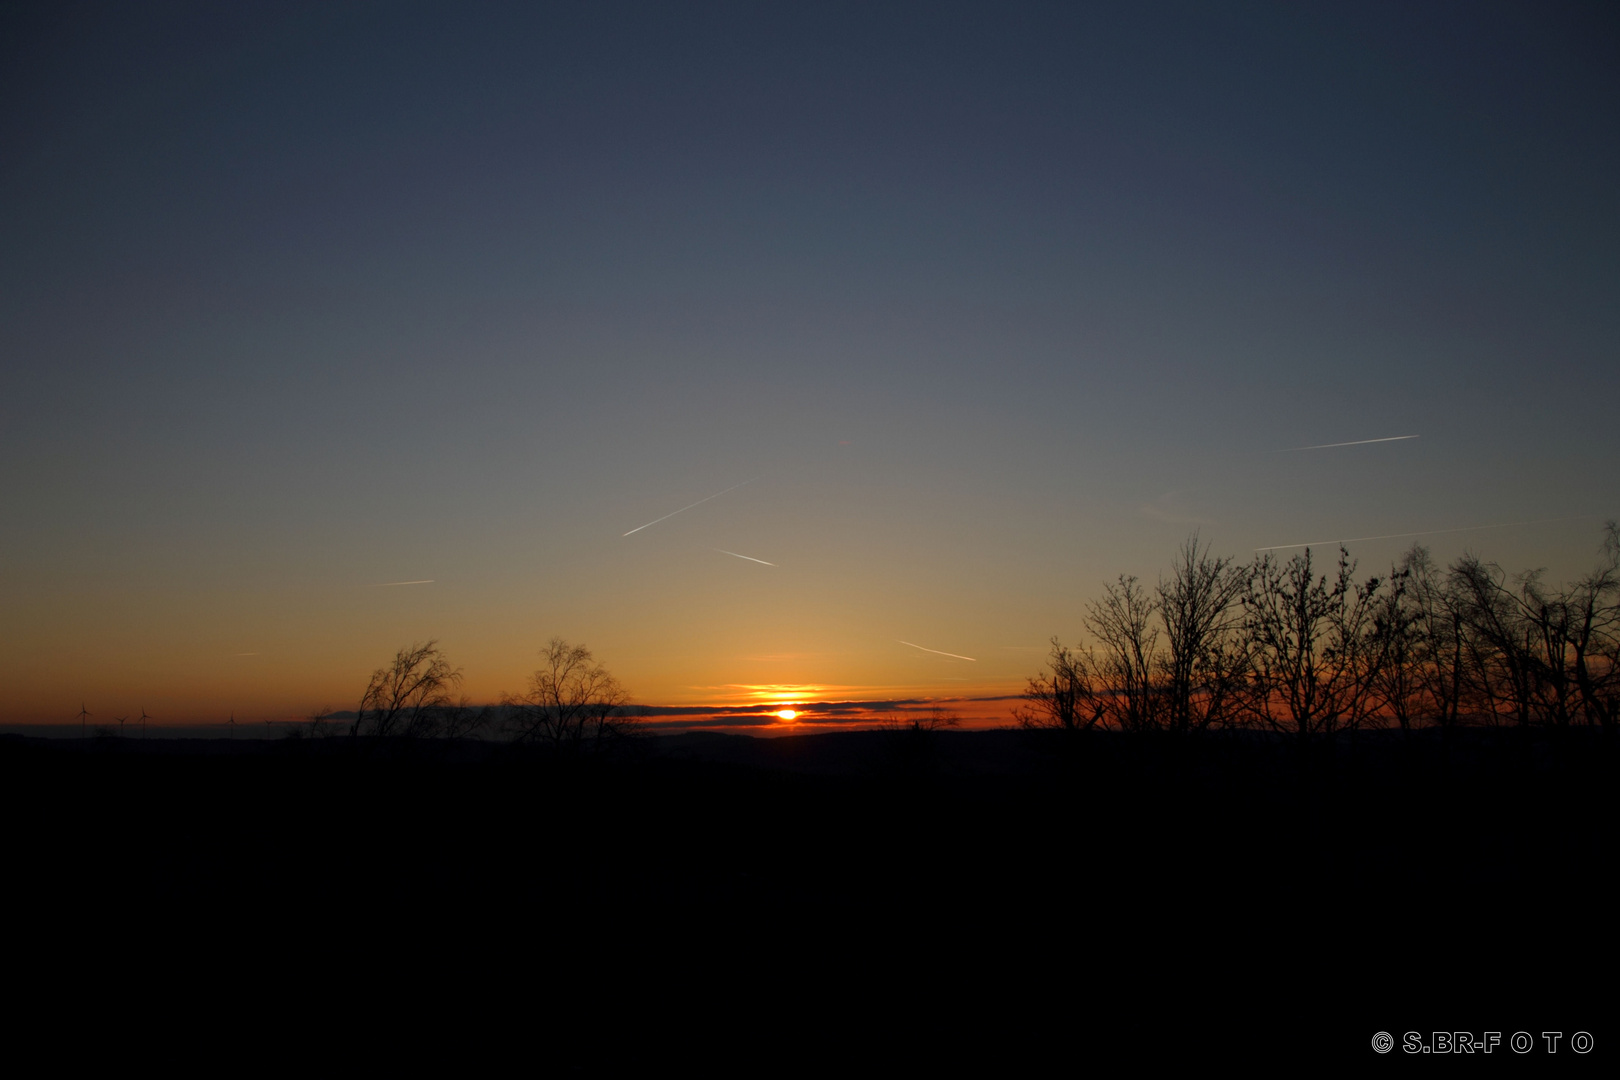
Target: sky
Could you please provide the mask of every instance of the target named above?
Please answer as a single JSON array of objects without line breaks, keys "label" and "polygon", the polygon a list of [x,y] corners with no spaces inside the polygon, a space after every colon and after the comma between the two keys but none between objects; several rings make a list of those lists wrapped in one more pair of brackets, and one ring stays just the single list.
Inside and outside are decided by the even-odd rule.
[{"label": "sky", "polygon": [[168,723],[287,718],[354,706],[371,671],[409,643],[437,639],[477,702],[521,691],[550,637],[586,644],[640,703],[676,710],[865,701],[876,712],[944,703],[971,720],[1003,719],[1054,637],[1081,639],[1086,603],[1120,573],[1155,581],[1193,530],[1222,554],[1345,539],[1370,573],[1419,540],[1443,563],[1466,552],[1566,580],[1595,563],[1603,519],[1619,516],[1620,20],[1608,4],[1340,4],[10,4],[0,14],[0,680],[0,722],[48,724],[148,710]]}]

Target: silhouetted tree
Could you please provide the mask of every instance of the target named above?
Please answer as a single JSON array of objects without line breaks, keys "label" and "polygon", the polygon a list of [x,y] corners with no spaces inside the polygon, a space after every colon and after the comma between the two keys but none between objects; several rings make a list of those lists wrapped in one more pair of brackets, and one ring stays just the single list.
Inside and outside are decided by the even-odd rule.
[{"label": "silhouetted tree", "polygon": [[1373,626],[1380,580],[1373,577],[1358,585],[1353,579],[1354,564],[1342,546],[1336,574],[1315,576],[1309,548],[1282,564],[1269,554],[1253,566],[1242,600],[1245,632],[1253,660],[1252,676],[1255,690],[1250,709],[1259,723],[1303,740],[1356,728],[1374,719],[1378,702],[1373,690],[1383,648]]},{"label": "silhouetted tree", "polygon": [[1431,724],[1447,728],[1470,720],[1563,726],[1580,721],[1620,730],[1620,524],[1609,522],[1596,569],[1570,586],[1551,589],[1537,570],[1510,577],[1499,567],[1468,554],[1440,573],[1424,547],[1416,545],[1382,578],[1354,579],[1354,564],[1341,546],[1336,573],[1314,574],[1310,548],[1283,563],[1270,554],[1249,567],[1215,556],[1192,535],[1151,595],[1134,577],[1122,575],[1087,610],[1084,622],[1095,646],[1071,649],[1054,638],[1047,672],[1030,680],[1015,718],[1024,726],[1078,730],[1100,724],[1126,731],[1200,731],[1216,725],[1250,723],[1307,738],[1391,721],[1405,731]]},{"label": "silhouetted tree", "polygon": [[521,695],[503,695],[506,727],[515,741],[537,743],[559,749],[600,748],[603,744],[632,732],[641,719],[627,712],[629,695],[606,669],[595,662],[590,650],[555,636],[541,652],[541,667],[532,676],[529,690]]},{"label": "silhouetted tree", "polygon": [[1573,655],[1573,674],[1587,722],[1613,730],[1620,715],[1620,522],[1606,522],[1599,567],[1575,585],[1568,600],[1571,617],[1570,642]]},{"label": "silhouetted tree", "polygon": [[1575,584],[1557,590],[1546,586],[1538,569],[1509,578],[1499,567],[1469,555],[1458,561],[1452,573],[1472,651],[1472,679],[1482,713],[1488,717],[1510,719],[1518,724],[1546,723],[1561,727],[1583,717],[1588,724],[1613,724],[1616,712],[1620,619],[1620,526],[1607,522],[1599,567]]},{"label": "silhouetted tree", "polygon": [[1523,725],[1532,723],[1536,715],[1536,659],[1531,650],[1532,629],[1525,622],[1523,610],[1502,569],[1469,553],[1454,563],[1448,579],[1460,614],[1468,680],[1467,693],[1478,716],[1495,723],[1504,720]]},{"label": "silhouetted tree", "polygon": [[1094,689],[1090,665],[1084,655],[1071,650],[1053,637],[1046,672],[1028,679],[1023,704],[1013,710],[1013,717],[1025,728],[1042,728],[1069,731],[1090,730],[1101,720],[1101,707]]},{"label": "silhouetted tree", "polygon": [[1374,602],[1373,631],[1383,655],[1383,662],[1372,675],[1373,689],[1379,698],[1381,710],[1404,732],[1409,733],[1428,711],[1427,693],[1432,683],[1424,676],[1428,661],[1422,612],[1410,587],[1414,575],[1411,566],[1412,552],[1402,562],[1392,567],[1388,587],[1382,590]]},{"label": "silhouetted tree", "polygon": [[1460,593],[1450,576],[1440,574],[1425,548],[1415,544],[1398,567],[1405,576],[1402,602],[1409,605],[1414,652],[1409,661],[1415,672],[1419,705],[1413,706],[1413,714],[1447,729],[1460,722],[1469,679],[1468,668],[1469,649]]},{"label": "silhouetted tree", "polygon": [[1099,692],[1097,698],[1105,722],[1125,731],[1151,730],[1159,727],[1163,702],[1157,683],[1162,664],[1157,642],[1160,631],[1153,625],[1156,603],[1133,576],[1121,575],[1115,584],[1105,585],[1103,598],[1090,604],[1084,624],[1100,643],[1101,657],[1094,662]]},{"label": "silhouetted tree", "polygon": [[1213,557],[1206,546],[1201,550],[1196,532],[1183,546],[1167,580],[1161,577],[1154,605],[1164,629],[1166,647],[1159,660],[1162,670],[1159,715],[1167,728],[1180,732],[1199,731],[1234,720],[1247,685],[1250,659],[1241,633],[1241,601],[1249,570],[1229,557]]},{"label": "silhouetted tree", "polygon": [[463,679],[460,670],[452,667],[434,640],[400,649],[391,664],[374,671],[359,704],[350,732],[351,736],[465,737],[486,721],[486,711],[471,707],[464,698],[452,702],[449,691]]},{"label": "silhouetted tree", "polygon": [[1579,708],[1578,693],[1570,656],[1574,615],[1571,604],[1572,594],[1564,590],[1549,590],[1542,581],[1542,570],[1520,574],[1518,599],[1524,624],[1528,632],[1526,641],[1537,713],[1542,720],[1560,726],[1567,726],[1572,716]]}]

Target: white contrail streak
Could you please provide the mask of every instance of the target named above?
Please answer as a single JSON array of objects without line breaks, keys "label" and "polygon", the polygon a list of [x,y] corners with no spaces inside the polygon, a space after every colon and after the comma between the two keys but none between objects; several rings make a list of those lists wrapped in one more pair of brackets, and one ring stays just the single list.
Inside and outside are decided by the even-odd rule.
[{"label": "white contrail streak", "polygon": [[759,563],[763,565],[775,567],[777,564],[732,552],[721,549],[714,549],[715,551],[738,558]]},{"label": "white contrail streak", "polygon": [[932,649],[920,646],[896,638],[899,643],[913,648],[918,650],[968,661],[976,662],[975,658],[968,657]]},{"label": "white contrail streak", "polygon": [[1340,447],[1416,439],[1418,435],[1408,435],[1382,438],[1359,440],[1329,444],[1323,444],[1290,448],[1272,452],[1289,452]]},{"label": "white contrail streak", "polygon": [[1316,542],[1255,548],[1254,551],[1259,552],[1355,543],[1375,540],[1445,534],[1469,531],[1475,531],[1582,519],[1578,516],[1547,519],[1540,519],[1465,527],[1354,538],[1329,540]]},{"label": "white contrail streak", "polygon": [[671,513],[630,530],[622,535],[626,537],[676,515],[727,493],[753,481],[745,481],[696,502]]},{"label": "white contrail streak", "polygon": [[418,584],[433,583],[435,579],[422,579],[424,580],[405,581],[386,583],[378,583],[368,587],[387,587]]}]

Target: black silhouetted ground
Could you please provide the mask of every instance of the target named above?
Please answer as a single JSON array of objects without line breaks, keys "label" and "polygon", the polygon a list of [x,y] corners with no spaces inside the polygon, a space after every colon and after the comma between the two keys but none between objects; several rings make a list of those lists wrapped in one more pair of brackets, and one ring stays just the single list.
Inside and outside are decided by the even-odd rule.
[{"label": "black silhouetted ground", "polygon": [[1096,1064],[1101,1053],[1233,1061],[1280,1051],[1365,1060],[1375,1030],[1590,1030],[1608,1048],[1610,995],[1587,984],[1612,974],[1616,747],[1584,731],[1375,734],[1308,750],[1252,737],[1159,741],[1035,732],[851,733],[765,740],[703,734],[646,738],[609,757],[563,758],[504,745],[306,740],[0,740],[13,934],[45,936],[91,985],[130,991],[154,967],[233,992],[289,985],[280,1006],[295,1015],[391,1002],[394,1009],[542,1035],[558,1061],[602,1065],[658,1039],[726,1055],[760,1044],[818,1055],[843,1036],[866,1031],[900,1063],[990,1049],[991,1061],[1036,1065],[1057,1044]]}]

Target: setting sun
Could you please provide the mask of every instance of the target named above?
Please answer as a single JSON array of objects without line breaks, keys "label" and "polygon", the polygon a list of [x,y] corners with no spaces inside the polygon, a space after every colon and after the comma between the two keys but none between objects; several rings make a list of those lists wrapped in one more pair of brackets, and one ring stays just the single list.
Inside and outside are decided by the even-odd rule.
[{"label": "setting sun", "polygon": [[796,711],[792,709],[781,709],[776,714],[779,718],[785,721],[791,721],[795,719],[797,715]]}]

